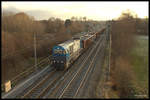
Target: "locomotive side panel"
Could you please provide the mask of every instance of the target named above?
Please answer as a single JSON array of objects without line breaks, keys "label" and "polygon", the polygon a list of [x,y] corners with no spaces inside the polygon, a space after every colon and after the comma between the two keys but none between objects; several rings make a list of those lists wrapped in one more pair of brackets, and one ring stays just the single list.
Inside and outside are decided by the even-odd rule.
[{"label": "locomotive side panel", "polygon": [[80,48],[81,50],[80,43],[80,39],[75,39],[77,40],[73,40],[73,44],[68,47],[71,48],[67,50],[70,52],[70,56],[66,63],[67,63],[67,67],[66,65],[65,69],[68,69],[66,68],[71,66],[69,65],[74,62],[74,59],[75,61],[80,54]]},{"label": "locomotive side panel", "polygon": [[79,50],[80,48],[80,40],[78,39],[79,40],[74,40],[73,52],[75,52]]}]

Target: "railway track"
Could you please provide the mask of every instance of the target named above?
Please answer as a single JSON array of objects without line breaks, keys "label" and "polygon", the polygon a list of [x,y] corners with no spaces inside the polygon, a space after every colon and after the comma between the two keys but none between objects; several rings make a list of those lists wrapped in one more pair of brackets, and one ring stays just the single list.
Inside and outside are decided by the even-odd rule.
[{"label": "railway track", "polygon": [[97,60],[94,61],[93,68],[90,69],[88,73],[85,77],[84,81],[80,86],[78,89],[78,90],[74,96],[74,98],[87,98],[96,97],[95,93],[96,95],[95,89],[97,88],[97,84],[98,80],[102,78],[104,76],[101,76],[105,73],[102,72],[104,67],[104,65],[103,67],[104,62],[106,47],[107,43],[106,45],[106,40],[104,40],[101,48],[102,48],[104,49],[100,49],[100,50],[95,59]]},{"label": "railway track", "polygon": [[37,83],[42,82],[40,81],[46,79],[43,77],[50,76],[49,74],[52,74],[54,70],[53,66],[52,68],[51,66],[46,73],[43,73],[43,75],[36,79],[31,85],[26,87],[25,85],[26,88],[20,93],[16,95],[16,98],[21,98],[23,96],[29,91],[36,86]]},{"label": "railway track", "polygon": [[91,71],[93,67],[92,66],[93,63],[97,54],[99,51],[101,46],[100,43],[99,44],[96,49],[95,54],[93,58],[89,59],[90,61],[89,60],[88,65],[84,65],[86,66],[82,69],[77,72],[79,73],[76,73],[72,79],[67,86],[66,86],[61,94],[58,98],[69,98],[76,97],[77,93],[78,93],[80,88],[84,82],[85,79],[89,72],[90,71]]},{"label": "railway track", "polygon": [[44,94],[43,98],[46,98],[50,95],[52,95],[53,98],[56,93],[57,95],[57,92],[56,92],[59,87],[64,86],[61,84],[65,82],[63,81],[68,81],[71,77],[73,75],[77,72],[79,68],[78,65],[80,65],[82,62],[86,57],[90,51],[91,48],[90,48],[84,53],[83,54],[83,55],[77,59],[77,60],[71,67],[68,71],[69,72],[65,73],[65,75],[60,78],[57,82],[53,88],[49,89],[49,91],[45,96]]},{"label": "railway track", "polygon": [[[49,74],[42,79],[43,80],[39,79],[37,83],[34,84],[25,91],[16,97],[21,98],[43,98],[54,97],[59,98],[72,97],[76,96],[78,92],[80,87],[81,87],[84,82],[85,79],[92,67],[91,67],[94,61],[92,54],[95,53],[94,58],[95,58],[98,52],[101,47],[101,43],[103,39],[101,38],[100,38],[91,48],[94,46],[94,47],[91,51],[90,48],[84,53],[83,54],[82,56],[77,59],[78,61],[73,64],[72,67],[69,68],[69,70],[63,71],[57,71],[57,72],[54,70]],[[84,62],[90,62],[90,61],[92,62],[87,65],[85,65],[86,63]],[[75,86],[78,86],[78,88],[75,88]],[[88,58],[87,56],[88,54]]]},{"label": "railway track", "polygon": [[[54,77],[53,80],[52,79],[53,74],[57,73],[55,72],[57,71],[53,71],[54,69],[52,71],[49,75],[47,73],[48,76],[45,75],[44,79],[40,79],[38,80],[28,88],[22,93],[17,96],[17,98],[36,98],[40,97],[44,95],[47,90],[48,92],[48,88],[49,90],[51,86],[52,87],[56,81],[60,79],[61,81],[60,77],[61,78],[65,72],[57,77]],[[44,85],[45,83],[50,77],[52,81],[51,81],[50,84],[45,87],[42,87],[43,83]],[[41,89],[40,90],[38,89],[40,86]],[[73,66],[70,68],[75,68]],[[80,58],[85,59],[83,57]],[[33,95],[36,94],[36,96]],[[88,51],[91,49],[87,50]],[[83,55],[85,55],[84,53]],[[69,71],[68,73],[70,73]]]},{"label": "railway track", "polygon": [[[13,88],[20,83],[26,78],[27,80],[28,76],[29,76],[33,73],[35,73],[35,70],[38,71],[36,70],[40,71],[43,67],[45,65],[48,63],[49,63],[49,58],[51,58],[51,55],[50,55],[46,57],[37,64],[37,67],[35,67],[35,65],[22,72],[16,76],[11,79],[10,80]],[[1,87],[4,87],[4,85],[3,83]],[[3,91],[3,88],[2,89]]]},{"label": "railway track", "polygon": [[[103,50],[101,48],[105,46],[103,44],[104,44],[104,42],[99,47],[92,61],[91,62],[79,86],[78,87],[74,95],[73,95],[73,98],[76,98],[78,96],[78,94],[80,94],[80,92],[82,88],[84,90],[83,87],[85,86],[85,82],[87,84],[88,81],[90,81],[88,79],[91,76],[92,72],[96,66],[94,62],[96,62],[97,58],[99,55],[97,54],[102,53],[102,56],[104,52],[102,52]],[[85,89],[86,90],[86,89]],[[81,93],[82,93],[82,92]]]},{"label": "railway track", "polygon": [[[79,70],[72,70],[74,71],[68,74],[65,75],[67,76],[64,76],[62,80],[64,81],[61,82],[57,82],[60,84],[55,86],[55,89],[51,90],[51,92],[50,92],[42,98],[57,98],[63,93],[61,93],[66,87],[70,85],[73,81],[72,79],[76,79],[74,78],[78,75],[80,77],[80,75],[77,74],[80,72],[82,73],[86,73],[85,72],[87,68],[88,67],[84,67],[82,66],[81,68],[81,63],[82,65],[83,63],[82,61],[84,60],[84,62],[85,62],[87,59],[89,63],[90,61],[92,59],[92,55],[91,58],[91,59],[89,59],[87,58],[90,57],[90,56],[87,57],[87,56],[86,54],[85,58],[85,59],[82,60],[80,63],[80,64],[79,64],[76,66],[73,67],[76,68],[76,67],[80,65],[80,68],[79,66],[78,69]],[[90,54],[89,53],[88,51],[88,53],[86,53],[90,55],[92,53],[91,51]],[[72,93],[71,90],[72,92],[71,88],[69,93]],[[82,71],[85,71],[83,72],[79,71],[82,69]],[[98,46],[99,45],[95,46],[98,47]],[[97,48],[93,49],[96,50],[96,49]]]},{"label": "railway track", "polygon": [[22,96],[21,97],[21,98],[25,98],[28,97],[26,98],[34,97],[38,94],[36,93],[39,93],[41,89],[39,89],[43,86],[41,85],[45,85],[43,84],[47,82],[46,81],[50,79],[52,77],[53,77],[56,71],[54,68],[53,70],[50,74],[45,77],[37,84],[33,87],[27,92]]}]

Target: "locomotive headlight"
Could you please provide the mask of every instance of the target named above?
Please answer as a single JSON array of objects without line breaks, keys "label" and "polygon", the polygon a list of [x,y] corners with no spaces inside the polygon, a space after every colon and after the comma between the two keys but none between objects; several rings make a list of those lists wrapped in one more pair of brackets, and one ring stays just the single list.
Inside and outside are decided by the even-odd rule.
[{"label": "locomotive headlight", "polygon": [[63,61],[60,62],[63,63]]}]

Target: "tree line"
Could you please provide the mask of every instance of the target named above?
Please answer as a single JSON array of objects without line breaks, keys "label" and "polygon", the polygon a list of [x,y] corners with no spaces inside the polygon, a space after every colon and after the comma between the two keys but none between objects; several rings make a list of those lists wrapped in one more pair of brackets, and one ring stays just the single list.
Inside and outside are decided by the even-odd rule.
[{"label": "tree line", "polygon": [[[15,13],[3,13],[2,16],[2,80],[3,82],[8,79],[18,74],[27,68],[28,68],[33,64],[34,52],[34,34],[36,34],[37,46],[37,58],[44,57],[51,54],[51,48],[55,45],[59,43],[63,42],[69,39],[74,35],[81,32],[86,31],[91,28],[88,24],[89,23],[96,24],[99,22],[95,22],[91,20],[86,19],[86,17],[79,17],[81,18],[75,17],[73,17],[69,20],[71,20],[71,24],[70,26],[66,28],[64,24],[65,24],[65,21],[59,18],[50,17],[48,20],[36,20],[34,17],[30,16],[23,12],[22,12],[14,14]],[[70,33],[67,33],[68,28],[70,31]]]}]

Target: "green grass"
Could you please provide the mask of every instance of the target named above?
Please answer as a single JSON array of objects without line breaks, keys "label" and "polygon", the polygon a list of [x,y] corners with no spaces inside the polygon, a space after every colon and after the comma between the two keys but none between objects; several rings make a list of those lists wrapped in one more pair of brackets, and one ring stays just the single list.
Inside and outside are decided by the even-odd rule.
[{"label": "green grass", "polygon": [[135,72],[135,76],[137,80],[137,84],[143,89],[145,90],[145,88],[147,92],[148,90],[148,39],[142,39],[138,37],[137,38],[137,44],[133,50],[132,48],[131,57],[132,57],[131,62],[132,67],[133,65],[133,71]]}]

